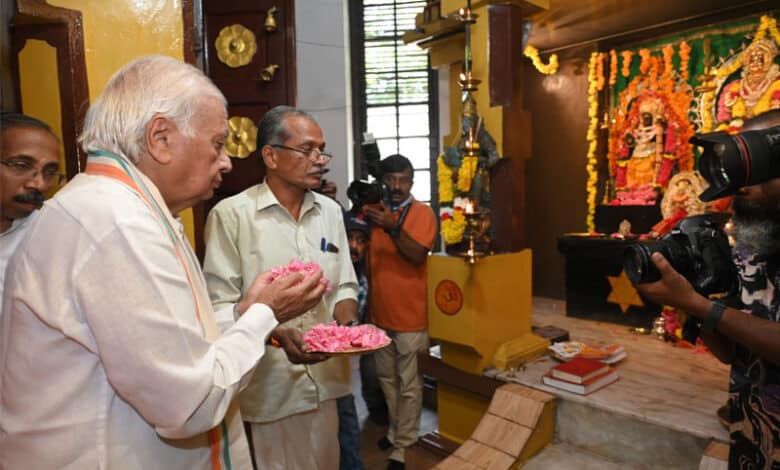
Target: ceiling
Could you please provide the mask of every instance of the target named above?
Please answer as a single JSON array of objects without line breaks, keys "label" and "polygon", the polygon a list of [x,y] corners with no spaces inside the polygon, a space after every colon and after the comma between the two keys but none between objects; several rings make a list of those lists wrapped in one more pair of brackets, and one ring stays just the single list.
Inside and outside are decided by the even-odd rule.
[{"label": "ceiling", "polygon": [[736,0],[550,0],[550,9],[528,17],[533,23],[529,42],[543,52],[556,52],[581,46],[595,41],[624,44],[689,28],[701,26],[717,21],[727,20],[771,10],[778,7],[778,1],[760,0],[742,1]]}]

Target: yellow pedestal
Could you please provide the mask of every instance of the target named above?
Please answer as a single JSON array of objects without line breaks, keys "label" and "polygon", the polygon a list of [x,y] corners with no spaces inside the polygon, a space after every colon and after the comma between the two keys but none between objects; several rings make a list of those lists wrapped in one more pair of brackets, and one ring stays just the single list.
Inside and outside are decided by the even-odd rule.
[{"label": "yellow pedestal", "polygon": [[488,256],[471,265],[458,257],[438,255],[430,257],[428,263],[429,295],[429,335],[441,343],[441,356],[443,362],[464,371],[480,375],[486,367],[499,363],[502,368],[511,367],[538,354],[549,344],[546,340],[531,333],[531,250],[524,250],[516,253]]},{"label": "yellow pedestal", "polygon": [[439,382],[437,386],[437,397],[438,431],[440,435],[460,445],[466,441],[477,426],[490,405],[490,400],[476,394],[445,383]]}]

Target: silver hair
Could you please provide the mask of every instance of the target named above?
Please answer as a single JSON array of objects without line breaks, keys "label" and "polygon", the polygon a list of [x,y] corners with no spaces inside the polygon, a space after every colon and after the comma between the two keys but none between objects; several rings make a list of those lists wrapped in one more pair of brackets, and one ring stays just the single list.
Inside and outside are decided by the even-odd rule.
[{"label": "silver hair", "polygon": [[92,104],[87,113],[84,128],[79,141],[86,151],[103,150],[123,155],[136,164],[146,150],[145,131],[147,123],[157,114],[162,114],[171,119],[185,135],[192,136],[193,130],[189,123],[206,98],[214,98],[226,106],[226,100],[218,88],[197,68],[172,58],[163,56],[145,56],[132,61],[114,74],[97,100]]},{"label": "silver hair", "polygon": [[310,114],[302,110],[292,107],[284,105],[279,105],[266,112],[258,124],[258,141],[259,147],[266,145],[279,144],[285,141],[290,135],[287,126],[287,119],[293,117],[303,117],[316,124],[318,123]]}]

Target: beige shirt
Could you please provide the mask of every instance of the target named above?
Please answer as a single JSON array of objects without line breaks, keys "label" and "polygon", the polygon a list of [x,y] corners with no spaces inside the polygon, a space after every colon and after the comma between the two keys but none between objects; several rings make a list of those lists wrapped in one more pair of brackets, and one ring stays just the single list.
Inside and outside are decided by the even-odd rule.
[{"label": "beige shirt", "polygon": [[[180,260],[176,256],[169,237],[145,203],[124,184],[104,177],[80,174],[44,206],[9,265],[0,334],[0,469],[210,469],[212,464],[207,432],[212,429],[231,430],[219,443],[221,461],[228,455],[233,469],[252,469],[238,409],[230,406],[264,352],[266,338],[277,323],[269,307],[255,304],[214,342],[207,341],[195,313],[195,301]],[[215,314],[207,302],[207,311],[200,312],[204,321]],[[176,236],[185,239],[180,223],[175,228]],[[204,282],[197,270],[195,282]]]},{"label": "beige shirt", "polygon": [[[320,264],[332,288],[315,308],[285,324],[305,332],[315,325],[333,321],[334,306],[341,300],[357,298],[357,282],[351,262],[341,208],[335,201],[314,192],[306,192],[302,206],[300,220],[296,221],[278,201],[267,185],[261,183],[222,201],[209,212],[205,236],[207,245],[204,272],[210,296],[216,310],[239,299],[257,275],[274,267],[287,265],[292,260],[312,261]],[[312,366],[291,364],[282,349],[270,348],[256,369],[253,380],[241,394],[241,410],[245,421],[268,422],[318,408],[320,402],[351,393],[349,360],[342,357],[334,357]],[[322,251],[323,241],[325,245],[332,244],[339,252]]]}]

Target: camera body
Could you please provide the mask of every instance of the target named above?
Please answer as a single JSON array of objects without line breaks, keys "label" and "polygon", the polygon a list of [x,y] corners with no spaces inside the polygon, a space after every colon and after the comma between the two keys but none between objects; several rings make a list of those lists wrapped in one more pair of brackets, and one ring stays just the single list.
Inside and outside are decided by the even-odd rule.
[{"label": "camera body", "polygon": [[[727,295],[735,293],[738,287],[737,271],[733,261],[727,235],[723,231],[723,227],[730,216],[726,214],[705,214],[686,218],[680,221],[671,232],[656,242],[631,245],[625,251],[624,268],[627,275],[634,284],[653,282],[660,280],[660,274],[651,259],[652,253],[659,252],[667,259],[674,269],[686,278],[701,295],[723,293]],[[780,126],[774,126],[763,130],[743,131],[733,135],[723,132],[695,135],[690,142],[701,147],[702,153],[698,162],[698,170],[710,185],[698,198],[706,202],[736,194],[740,188],[760,184],[780,177]]]},{"label": "camera body", "polygon": [[390,207],[390,192],[386,185],[377,180],[370,182],[362,180],[356,180],[349,184],[347,191],[347,195],[352,203],[352,207],[350,210],[354,213],[358,213],[364,205],[377,204],[384,201],[386,206]]},{"label": "camera body", "polygon": [[738,285],[736,268],[733,262],[727,235],[723,232],[723,226],[729,218],[729,214],[705,214],[686,218],[680,221],[671,232],[656,242],[631,245],[626,249],[624,259],[624,268],[627,275],[634,284],[653,282],[660,280],[661,276],[651,258],[652,253],[659,252],[667,259],[674,269],[687,279],[700,294],[707,295],[719,293],[730,294],[735,293]]},{"label": "camera body", "polygon": [[379,161],[380,161],[380,154],[378,146],[372,134],[365,133],[363,142],[361,145],[367,172],[376,179],[370,182],[363,180],[356,180],[351,183],[347,190],[347,196],[352,204],[350,211],[354,214],[359,213],[364,205],[369,204],[377,204],[383,201],[387,207],[390,207],[390,191],[388,187],[381,182],[382,178]]}]

